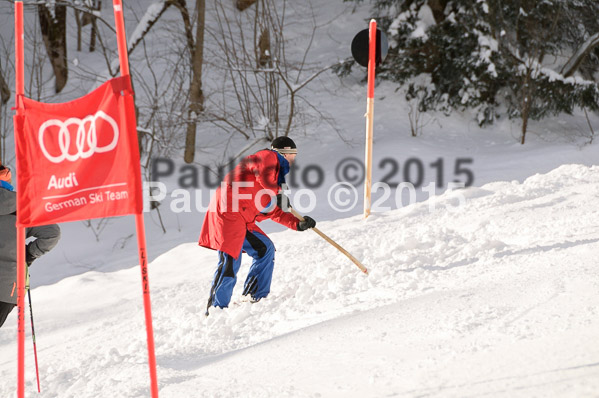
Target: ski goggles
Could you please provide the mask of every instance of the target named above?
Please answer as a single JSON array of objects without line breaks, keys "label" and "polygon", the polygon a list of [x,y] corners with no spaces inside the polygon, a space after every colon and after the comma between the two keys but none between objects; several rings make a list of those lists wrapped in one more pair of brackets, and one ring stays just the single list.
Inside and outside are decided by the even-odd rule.
[{"label": "ski goggles", "polygon": [[297,148],[286,147],[284,148],[271,148],[281,154],[297,154]]}]

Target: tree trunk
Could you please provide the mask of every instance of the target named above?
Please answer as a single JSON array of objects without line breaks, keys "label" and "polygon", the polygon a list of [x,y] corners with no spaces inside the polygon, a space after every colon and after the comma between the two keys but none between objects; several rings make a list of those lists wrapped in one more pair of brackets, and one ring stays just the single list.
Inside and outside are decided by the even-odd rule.
[{"label": "tree trunk", "polygon": [[526,74],[522,92],[522,108],[521,112],[522,124],[522,129],[521,142],[522,146],[525,142],[525,139],[529,117],[532,99],[531,78],[532,69],[529,67]]},{"label": "tree trunk", "polygon": [[[2,70],[0,68],[0,103],[5,106],[9,100],[11,96],[11,92],[9,87],[4,78]],[[5,137],[0,136],[0,165],[4,154],[4,148],[3,146],[5,142]],[[0,110],[0,127],[2,124],[2,113]]]},{"label": "tree trunk", "polygon": [[67,82],[68,76],[67,51],[66,44],[66,6],[56,4],[54,7],[54,16],[50,11],[46,5],[38,5],[38,12],[41,31],[46,49],[48,55],[52,66],[55,78],[55,93],[61,92]]},{"label": "tree trunk", "polygon": [[89,52],[93,52],[95,51],[96,43],[97,29],[97,25],[94,17],[91,23],[90,42],[89,48]]},{"label": "tree trunk", "polygon": [[[94,53],[96,45],[97,30],[98,32],[96,17],[92,15],[90,15],[91,30],[90,35],[90,40],[89,51]],[[99,0],[94,3],[94,8],[97,12],[101,10],[102,2],[103,1]]]},{"label": "tree trunk", "polygon": [[433,14],[436,23],[439,24],[445,20],[445,9],[447,5],[448,1],[449,0],[429,0],[428,2],[428,6],[429,6]]},{"label": "tree trunk", "polygon": [[11,96],[11,92],[9,87],[5,80],[1,70],[0,68],[0,99],[2,104],[6,104],[9,100]]},{"label": "tree trunk", "polygon": [[185,144],[184,161],[187,163],[193,163],[195,156],[196,134],[197,121],[198,114],[203,111],[204,96],[203,95],[201,77],[202,73],[203,53],[204,30],[205,20],[205,0],[196,0],[196,7],[197,19],[195,43],[194,47],[190,49],[192,60],[192,80],[190,86],[189,96],[188,121]]},{"label": "tree trunk", "polygon": [[74,12],[77,28],[77,51],[79,52],[81,51],[82,31],[82,23],[81,19],[82,17],[80,11],[75,9]]},{"label": "tree trunk", "polygon": [[591,52],[595,48],[599,45],[599,33],[596,33],[586,40],[580,47],[571,57],[568,61],[563,67],[561,71],[564,77],[568,77],[572,76],[579,67],[582,62]]},{"label": "tree trunk", "polygon": [[271,61],[270,34],[268,28],[263,28],[260,34],[258,42],[258,57],[257,68],[259,69],[265,67],[272,67]]},{"label": "tree trunk", "polygon": [[236,2],[236,6],[239,11],[243,11],[255,3],[256,3],[257,0],[237,0]]},{"label": "tree trunk", "polygon": [[521,143],[522,145],[525,144],[525,138],[527,130],[528,118],[528,108],[522,115],[522,128]]}]

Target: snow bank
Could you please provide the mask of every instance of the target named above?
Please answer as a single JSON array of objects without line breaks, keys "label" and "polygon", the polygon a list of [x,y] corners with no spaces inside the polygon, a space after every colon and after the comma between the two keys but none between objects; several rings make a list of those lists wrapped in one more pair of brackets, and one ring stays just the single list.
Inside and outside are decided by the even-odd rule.
[{"label": "snow bank", "polygon": [[[596,271],[598,210],[593,204],[599,194],[599,168],[567,164],[547,174],[531,176],[524,182],[497,182],[436,197],[432,213],[428,202],[373,216],[365,221],[358,217],[319,223],[320,228],[362,261],[372,273],[368,276],[314,233],[289,231],[270,235],[278,249],[272,294],[257,304],[241,302],[241,289],[235,289],[232,308],[212,311],[207,319],[203,315],[216,259],[215,253],[189,242],[161,256],[149,265],[161,397],[380,396],[589,396],[599,390],[599,349],[595,341],[599,331],[599,277]],[[112,273],[87,273],[33,290],[42,391],[41,397],[149,397],[147,363],[139,268],[135,267]],[[0,396],[13,396],[16,384],[16,319],[13,313],[0,332]],[[35,378],[32,357],[28,351],[27,390],[35,391]],[[250,264],[244,259],[239,286]],[[459,194],[465,197],[465,205],[455,209]]]}]

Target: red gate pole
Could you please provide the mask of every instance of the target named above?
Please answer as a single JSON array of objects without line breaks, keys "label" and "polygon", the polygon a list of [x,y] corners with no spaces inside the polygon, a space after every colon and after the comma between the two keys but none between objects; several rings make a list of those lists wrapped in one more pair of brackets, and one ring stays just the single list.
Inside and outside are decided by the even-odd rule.
[{"label": "red gate pole", "polygon": [[[25,390],[25,311],[24,306],[25,284],[25,228],[21,226],[17,226],[17,298],[18,320],[17,339],[18,339],[17,382],[17,398],[24,398]],[[15,46],[16,94],[15,99],[16,115],[14,118],[14,135],[22,134],[22,124],[18,122],[22,116],[23,111],[22,104],[22,98],[24,95],[24,42],[23,7],[22,1],[15,1]],[[15,138],[15,146],[17,141]]]},{"label": "red gate pole", "polygon": [[141,271],[146,326],[148,346],[149,366],[151,382],[151,398],[158,398],[158,388],[154,342],[151,307],[147,261],[146,248],[146,241],[143,214],[136,214],[135,216],[139,251],[139,255]]},{"label": "red gate pole", "polygon": [[[147,337],[150,376],[151,382],[151,398],[158,398],[158,388],[155,352],[152,321],[151,306],[147,261],[146,240],[143,213],[135,214],[140,266],[141,270],[144,306]],[[117,37],[121,76],[130,76],[123,12],[122,0],[113,0],[113,4]],[[137,125],[128,120],[127,125]],[[134,115],[127,115],[127,118],[134,117]]]},{"label": "red gate pole", "polygon": [[364,199],[364,219],[370,215],[371,209],[372,166],[373,129],[374,101],[374,91],[376,60],[376,35],[377,31],[376,22],[373,18],[369,25],[369,51],[368,74],[367,109],[366,115],[367,120],[366,125],[365,163]]}]

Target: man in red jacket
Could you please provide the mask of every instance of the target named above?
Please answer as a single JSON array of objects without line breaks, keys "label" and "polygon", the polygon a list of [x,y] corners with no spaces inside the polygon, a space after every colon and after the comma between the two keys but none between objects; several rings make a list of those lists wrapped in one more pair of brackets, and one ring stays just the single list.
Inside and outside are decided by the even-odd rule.
[{"label": "man in red jacket", "polygon": [[307,215],[301,223],[292,213],[283,211],[273,198],[284,198],[280,188],[285,182],[285,177],[298,152],[295,143],[289,137],[278,137],[271,143],[271,149],[265,149],[246,157],[225,178],[213,197],[201,230],[199,245],[218,251],[218,266],[214,276],[206,313],[211,306],[223,308],[229,305],[241,261],[241,253],[245,252],[253,258],[253,262],[244,285],[243,295],[251,295],[251,301],[256,302],[267,296],[270,291],[274,261],[275,248],[272,242],[255,223],[267,219],[271,219],[291,229],[301,231],[314,227],[317,223]]}]

